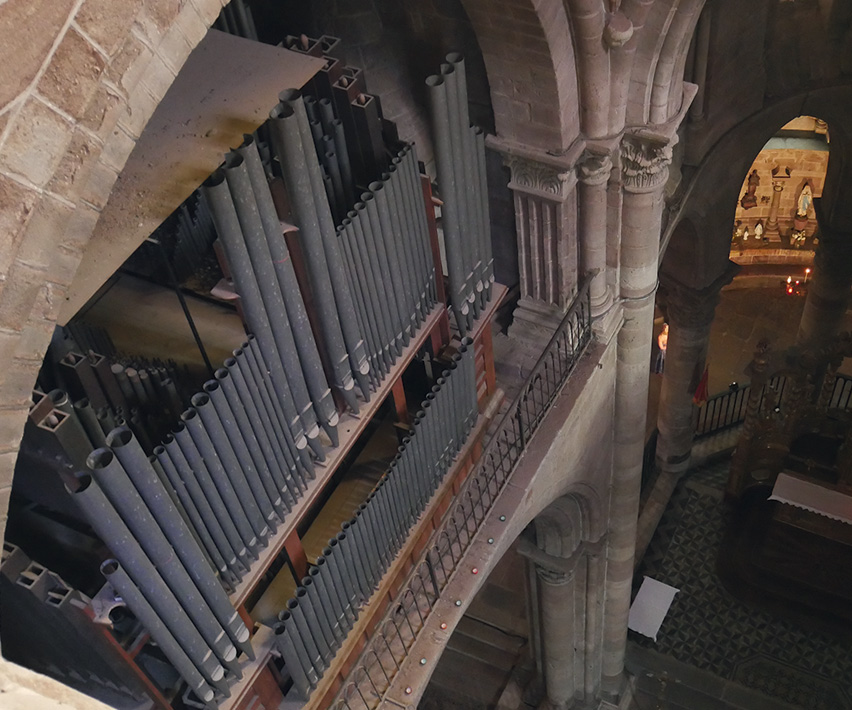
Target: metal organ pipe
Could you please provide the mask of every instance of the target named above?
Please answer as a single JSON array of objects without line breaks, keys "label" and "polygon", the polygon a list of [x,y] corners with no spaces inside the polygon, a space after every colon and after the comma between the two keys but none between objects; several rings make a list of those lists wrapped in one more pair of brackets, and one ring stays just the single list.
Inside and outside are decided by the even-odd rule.
[{"label": "metal organ pipe", "polygon": [[[113,430],[106,438],[121,465],[106,473],[110,480],[109,485],[117,495],[119,488],[123,488],[122,501],[134,500],[133,486],[142,498],[134,503],[142,512],[135,534],[158,536],[154,532],[146,532],[149,526],[158,526],[173,549],[209,607],[233,643],[245,653],[252,654],[249,638],[249,630],[231,605],[227,596],[181,515],[175,507],[143,451],[130,430],[126,426]],[[156,525],[144,515],[146,505]]]},{"label": "metal organ pipe", "polygon": [[285,173],[285,179],[300,229],[304,237],[302,242],[310,275],[326,346],[335,378],[335,385],[344,397],[351,410],[357,413],[358,407],[350,365],[334,294],[331,288],[323,285],[332,283],[323,242],[323,224],[320,220],[314,193],[322,190],[321,179],[317,185],[309,166],[312,161],[306,157],[304,149],[305,136],[302,124],[307,122],[300,96],[296,91],[291,103],[281,103],[269,114],[275,148]]},{"label": "metal organ pipe", "polygon": [[293,265],[266,179],[257,149],[251,135],[245,135],[243,144],[237,151],[245,161],[277,277],[308,389],[320,419],[332,427],[337,425],[338,415],[322,367],[315,339],[308,318]]},{"label": "metal organ pipe", "polygon": [[289,386],[273,336],[266,324],[267,319],[260,290],[250,260],[242,242],[243,238],[237,213],[222,170],[216,170],[204,184],[203,189],[209,203],[218,234],[224,245],[244,311],[265,354],[265,358],[271,365],[270,376],[277,400],[287,413],[287,421],[297,445],[305,435],[314,450],[322,454],[322,446],[317,442],[318,428],[305,432],[291,397]]},{"label": "metal organ pipe", "polygon": [[[129,530],[139,542],[142,549],[170,589],[179,604],[223,665],[237,672],[239,667],[234,663],[237,653],[224,628],[200,594],[199,590],[148,509],[143,500],[128,479],[127,474],[110,449],[102,448],[94,451],[89,457],[88,464],[98,484]],[[110,538],[103,539],[111,544]]]},{"label": "metal organ pipe", "polygon": [[[233,152],[226,156],[224,174],[229,186],[247,251],[250,269],[254,274],[266,316],[266,321],[251,325],[255,334],[268,323],[294,404],[309,438],[314,438],[318,419],[311,400],[299,357],[295,340],[275,270],[273,260],[255,199],[247,167],[241,155]],[[324,428],[333,428],[336,422],[336,415],[322,422]],[[335,433],[329,432],[330,438],[335,439]]]},{"label": "metal organ pipe", "polygon": [[[197,696],[207,703],[214,699],[215,693],[206,679],[199,671],[196,665],[186,653],[171,631],[150,604],[143,593],[138,589],[117,560],[105,560],[100,569],[103,575],[115,588],[139,620],[145,627],[181,676],[189,685]],[[219,674],[218,679],[208,681],[215,684],[222,679],[223,674]]]},{"label": "metal organ pipe", "polygon": [[87,473],[79,477],[76,490],[68,490],[80,506],[92,526],[101,539],[109,541],[111,549],[164,623],[168,625],[171,632],[208,682],[215,683],[224,677],[224,669],[209,645],[203,638],[130,531],[101,490]]}]

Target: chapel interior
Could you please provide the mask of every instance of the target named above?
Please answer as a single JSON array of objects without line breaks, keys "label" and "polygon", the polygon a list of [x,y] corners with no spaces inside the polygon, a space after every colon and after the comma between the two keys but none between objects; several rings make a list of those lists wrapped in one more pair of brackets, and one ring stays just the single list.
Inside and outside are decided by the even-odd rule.
[{"label": "chapel interior", "polygon": [[0,0],[0,707],[144,710],[572,710],[793,710],[852,709],[852,139],[852,5],[841,0],[354,0]]}]

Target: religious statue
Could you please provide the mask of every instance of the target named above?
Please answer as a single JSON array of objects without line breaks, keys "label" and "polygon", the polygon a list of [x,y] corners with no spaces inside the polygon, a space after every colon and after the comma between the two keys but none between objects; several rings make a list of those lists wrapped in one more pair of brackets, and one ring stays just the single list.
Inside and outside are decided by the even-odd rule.
[{"label": "religious statue", "polygon": [[809,182],[806,182],[802,189],[797,202],[797,210],[796,215],[799,217],[807,218],[813,199],[812,190]]},{"label": "religious statue", "polygon": [[740,204],[744,209],[748,209],[757,205],[756,190],[760,183],[760,179],[756,169],[749,174],[747,181],[747,189],[740,202]]},{"label": "religious statue", "polygon": [[764,226],[762,220],[758,220],[754,228],[754,235],[756,240],[761,241],[768,241],[768,237],[764,236]]}]

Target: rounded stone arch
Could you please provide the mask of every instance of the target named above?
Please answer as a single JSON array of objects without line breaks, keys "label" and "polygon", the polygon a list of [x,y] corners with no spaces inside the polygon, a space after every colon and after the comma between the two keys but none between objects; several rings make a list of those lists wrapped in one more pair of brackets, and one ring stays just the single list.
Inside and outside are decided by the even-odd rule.
[{"label": "rounded stone arch", "polygon": [[823,205],[833,224],[844,224],[852,231],[852,205],[844,198],[843,185],[852,184],[852,136],[848,127],[852,121],[852,86],[821,89],[787,98],[752,114],[730,129],[706,151],[689,182],[664,237],[666,248],[662,264],[663,271],[675,263],[679,249],[675,244],[676,234],[685,219],[700,227],[690,259],[695,268],[689,275],[698,288],[713,282],[727,266],[734,216],[742,182],[755,158],[767,141],[789,121],[801,115],[815,116],[828,122],[831,137],[826,188],[823,193]]},{"label": "rounded stone arch", "polygon": [[681,108],[683,97],[683,73],[689,45],[705,0],[659,0],[652,5],[634,0],[625,4],[624,10],[633,23],[638,36],[636,52],[632,72],[627,117],[628,125],[662,124],[672,118]]},{"label": "rounded stone arch", "polygon": [[486,0],[461,0],[477,36],[484,60],[490,86],[497,136],[504,140],[542,150],[559,150],[567,148],[579,134],[580,126],[577,75],[569,22],[563,3],[537,3],[530,0],[508,0],[501,5],[501,12],[505,21],[495,22],[494,9]]},{"label": "rounded stone arch", "polygon": [[[102,0],[88,0],[82,4],[66,2],[61,24],[37,26],[36,31],[52,34],[51,50],[42,56],[38,73],[0,108],[0,225],[4,241],[0,256],[0,432],[0,496],[3,529],[16,457],[35,380],[55,325],[57,315],[108,196],[145,125],[193,48],[201,41],[223,7],[223,0],[144,0],[116,5]],[[27,3],[9,2],[0,14],[0,31],[8,32],[17,7]]]}]

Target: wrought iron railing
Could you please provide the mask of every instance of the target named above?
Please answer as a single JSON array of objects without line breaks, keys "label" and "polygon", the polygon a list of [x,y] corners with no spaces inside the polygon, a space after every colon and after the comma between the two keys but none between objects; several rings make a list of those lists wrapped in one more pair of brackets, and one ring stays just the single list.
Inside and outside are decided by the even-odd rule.
[{"label": "wrought iron railing", "polygon": [[568,312],[527,378],[519,394],[501,420],[472,473],[465,481],[439,528],[432,534],[430,542],[389,611],[378,626],[335,701],[334,710],[372,710],[379,705],[429,616],[483,522],[508,481],[524,451],[592,338],[588,280],[586,281]]}]

